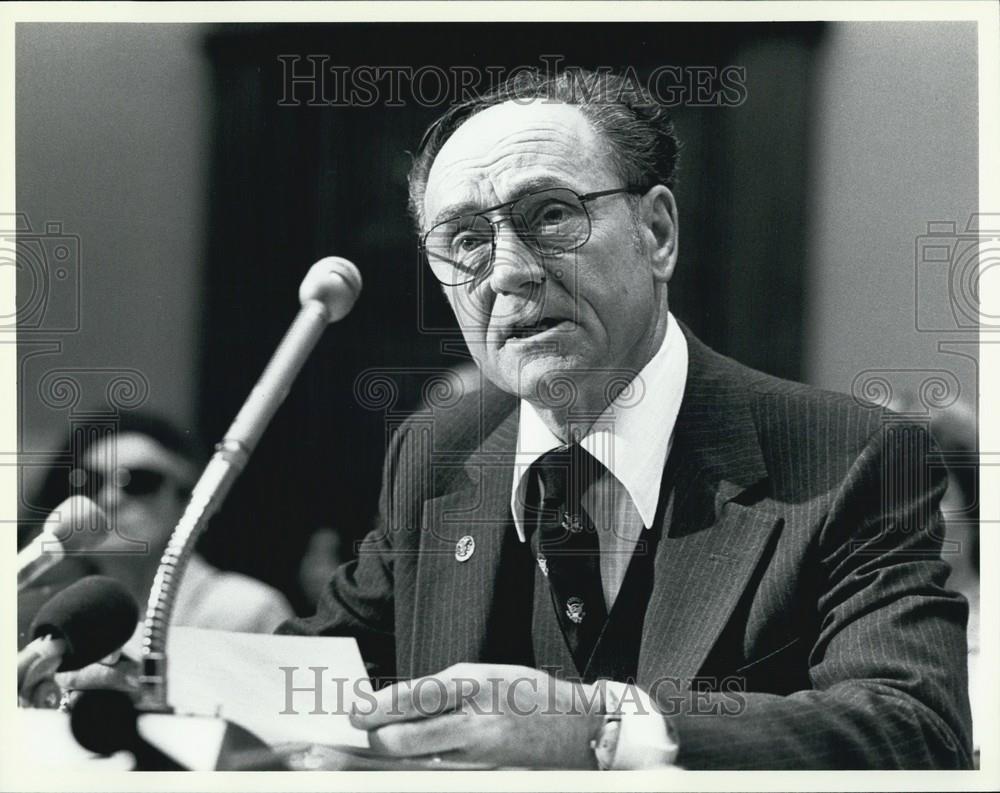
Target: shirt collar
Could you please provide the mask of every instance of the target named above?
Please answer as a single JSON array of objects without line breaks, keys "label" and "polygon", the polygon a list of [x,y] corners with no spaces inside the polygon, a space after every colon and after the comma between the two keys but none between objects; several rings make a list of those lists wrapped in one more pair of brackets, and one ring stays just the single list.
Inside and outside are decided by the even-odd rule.
[{"label": "shirt collar", "polygon": [[[581,442],[581,446],[604,465],[623,486],[637,508],[645,527],[651,526],[658,506],[662,474],[683,395],[688,369],[687,342],[674,317],[668,313],[666,333],[659,349],[628,387],[611,403]],[[551,432],[532,405],[521,400],[511,500],[511,508],[519,539],[525,540],[522,503],[526,487],[526,475],[530,466],[546,453],[563,445],[563,441]]]}]

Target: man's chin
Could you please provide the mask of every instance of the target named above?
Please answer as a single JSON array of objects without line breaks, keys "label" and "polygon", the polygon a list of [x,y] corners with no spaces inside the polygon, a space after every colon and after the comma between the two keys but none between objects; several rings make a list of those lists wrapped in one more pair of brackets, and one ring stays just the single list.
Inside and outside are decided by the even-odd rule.
[{"label": "man's chin", "polygon": [[538,406],[555,409],[566,408],[579,404],[579,376],[585,368],[584,363],[566,355],[544,354],[537,354],[529,357],[520,357],[502,367],[502,387],[519,398],[527,400]]}]

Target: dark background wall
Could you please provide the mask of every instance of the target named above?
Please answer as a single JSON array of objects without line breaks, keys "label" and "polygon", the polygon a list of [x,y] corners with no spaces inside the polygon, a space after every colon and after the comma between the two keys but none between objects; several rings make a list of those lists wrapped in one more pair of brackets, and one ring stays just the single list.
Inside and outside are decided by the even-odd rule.
[{"label": "dark background wall", "polygon": [[[970,25],[855,25],[341,25],[208,27],[181,25],[19,25],[17,39],[17,206],[37,224],[55,220],[80,239],[80,321],[77,330],[21,337],[20,384],[23,513],[34,481],[72,413],[107,396],[100,383],[71,407],[46,393],[46,376],[59,367],[140,372],[149,406],[215,441],[221,437],[297,308],[296,285],[315,258],[332,253],[354,259],[365,278],[365,291],[352,315],[327,333],[203,545],[212,560],[274,582],[294,595],[294,567],[309,531],[323,523],[361,534],[373,514],[388,408],[357,397],[382,372],[398,388],[396,411],[414,405],[429,374],[463,361],[445,304],[420,268],[405,211],[408,154],[439,109],[410,101],[396,108],[281,106],[286,87],[280,56],[327,55],[331,64],[517,66],[557,53],[571,65],[633,65],[640,74],[662,64],[745,67],[747,100],[737,107],[676,107],[675,118],[684,147],[677,191],[681,214],[681,264],[671,294],[673,310],[715,348],[762,369],[848,392],[858,371],[887,362],[937,366],[935,341],[913,329],[913,241],[926,221],[971,211],[976,198],[975,33]],[[974,393],[975,365],[951,363],[967,394]]]},{"label": "dark background wall", "polygon": [[[413,235],[405,220],[407,153],[448,100],[427,107],[435,83],[425,82],[423,94],[404,81],[397,106],[307,106],[317,93],[315,82],[290,86],[278,59],[299,57],[295,73],[313,73],[309,55],[328,55],[330,63],[351,68],[372,63],[404,66],[486,64],[505,71],[556,52],[573,66],[633,65],[641,80],[664,61],[681,67],[747,65],[746,101],[740,107],[679,105],[675,113],[681,139],[687,142],[678,193],[685,260],[699,265],[683,269],[673,290],[675,311],[711,344],[756,366],[795,378],[800,373],[801,295],[811,54],[821,35],[819,26],[621,25],[444,25],[282,26],[259,29],[223,28],[207,42],[215,100],[205,347],[201,379],[203,425],[211,437],[219,437],[288,323],[289,312],[275,297],[292,294],[307,265],[331,250],[357,261],[368,287],[350,318],[328,335],[247,471],[224,518],[235,526],[311,526],[333,513],[355,534],[368,524],[375,498],[386,411],[367,407],[355,392],[366,369],[383,369],[399,388],[399,401],[387,409],[417,404],[427,369],[441,369],[462,360],[443,348],[460,340],[444,302],[417,258]],[[766,300],[746,300],[760,277],[775,285],[770,298],[782,297],[785,309],[773,312]],[[204,543],[217,556],[234,554],[221,530]],[[249,545],[236,550],[241,566],[260,560],[260,549]],[[783,79],[771,78],[781,62]]]}]

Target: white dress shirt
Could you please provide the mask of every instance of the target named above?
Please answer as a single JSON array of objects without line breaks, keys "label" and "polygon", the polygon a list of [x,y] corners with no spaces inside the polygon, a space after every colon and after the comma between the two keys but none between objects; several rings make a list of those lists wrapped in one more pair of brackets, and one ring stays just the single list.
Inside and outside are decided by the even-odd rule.
[{"label": "white dress shirt", "polygon": [[[637,541],[643,529],[652,526],[659,503],[661,480],[687,377],[688,353],[686,341],[674,317],[668,313],[667,329],[659,349],[628,387],[609,405],[580,442],[581,447],[602,463],[606,470],[582,496],[582,506],[598,533],[601,551],[601,573],[606,605],[609,612],[618,593]],[[524,543],[524,503],[528,469],[543,455],[565,444],[544,423],[536,410],[529,402],[521,400],[511,502],[511,508],[518,537]]]},{"label": "white dress shirt", "polygon": [[[661,481],[687,377],[688,355],[687,342],[674,317],[668,313],[667,329],[658,351],[627,388],[623,390],[582,438],[580,445],[607,469],[582,496],[582,504],[599,535],[601,576],[607,609],[609,613],[621,586],[639,535],[653,524],[659,503]],[[669,735],[665,721],[642,689],[619,682],[609,682],[606,687],[622,705],[623,717],[612,769],[653,768],[673,763],[678,746]],[[550,431],[530,402],[521,400],[511,507],[518,538],[525,543],[524,508],[528,469],[544,454],[565,444]]]}]

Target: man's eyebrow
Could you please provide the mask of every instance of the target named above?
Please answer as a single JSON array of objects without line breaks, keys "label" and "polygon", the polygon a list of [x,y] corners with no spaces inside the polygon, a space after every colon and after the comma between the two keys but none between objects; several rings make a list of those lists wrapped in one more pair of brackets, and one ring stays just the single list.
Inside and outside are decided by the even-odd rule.
[{"label": "man's eyebrow", "polygon": [[447,205],[439,211],[431,221],[429,225],[432,227],[437,224],[446,220],[454,218],[464,214],[474,213],[480,210],[476,202],[470,200]]},{"label": "man's eyebrow", "polygon": [[576,190],[573,186],[569,185],[565,179],[549,175],[540,175],[531,177],[517,183],[512,191],[511,200],[516,200],[523,195],[541,190],[552,188],[566,188]]},{"label": "man's eyebrow", "polygon": [[569,186],[564,179],[549,175],[540,175],[518,182],[507,201],[487,207],[481,207],[474,201],[468,200],[447,205],[438,212],[429,226],[466,214],[475,214],[486,212],[514,201],[526,194],[546,189],[559,187],[563,188],[576,189]]}]

